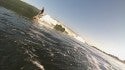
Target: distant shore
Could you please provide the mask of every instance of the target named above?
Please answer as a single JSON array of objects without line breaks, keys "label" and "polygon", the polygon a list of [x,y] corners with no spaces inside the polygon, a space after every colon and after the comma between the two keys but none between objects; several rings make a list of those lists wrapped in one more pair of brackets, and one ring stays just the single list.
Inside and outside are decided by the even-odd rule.
[{"label": "distant shore", "polygon": [[99,49],[94,46],[91,47],[94,47],[96,49],[109,56],[125,64],[125,60],[122,60],[120,59],[116,56],[105,52]]}]

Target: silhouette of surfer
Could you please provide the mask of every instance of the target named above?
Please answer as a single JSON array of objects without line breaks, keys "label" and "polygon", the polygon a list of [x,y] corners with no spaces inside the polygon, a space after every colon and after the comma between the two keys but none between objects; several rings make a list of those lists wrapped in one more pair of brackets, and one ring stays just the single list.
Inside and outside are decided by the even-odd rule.
[{"label": "silhouette of surfer", "polygon": [[37,17],[40,18],[43,16],[44,16],[44,8],[43,6],[42,10],[40,10],[38,14],[36,15],[38,16],[34,16],[33,19],[37,19]]},{"label": "silhouette of surfer", "polygon": [[43,14],[44,12],[44,7],[43,7],[39,14]]},{"label": "silhouette of surfer", "polygon": [[40,19],[44,14],[44,6],[41,11],[40,9],[40,13],[39,11],[38,16]]}]

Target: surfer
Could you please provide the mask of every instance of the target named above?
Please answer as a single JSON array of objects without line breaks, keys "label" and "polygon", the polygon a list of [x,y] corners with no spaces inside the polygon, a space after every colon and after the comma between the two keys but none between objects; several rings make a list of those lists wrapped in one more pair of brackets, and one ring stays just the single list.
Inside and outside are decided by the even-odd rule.
[{"label": "surfer", "polygon": [[40,10],[39,15],[43,14],[44,12],[44,6],[41,11]]}]

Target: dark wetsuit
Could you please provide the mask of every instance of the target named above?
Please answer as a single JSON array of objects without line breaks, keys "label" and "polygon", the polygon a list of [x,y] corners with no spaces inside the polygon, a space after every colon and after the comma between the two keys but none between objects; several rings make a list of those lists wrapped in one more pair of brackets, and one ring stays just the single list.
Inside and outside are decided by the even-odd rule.
[{"label": "dark wetsuit", "polygon": [[45,13],[44,12],[44,8],[43,8],[40,13],[41,14]]}]

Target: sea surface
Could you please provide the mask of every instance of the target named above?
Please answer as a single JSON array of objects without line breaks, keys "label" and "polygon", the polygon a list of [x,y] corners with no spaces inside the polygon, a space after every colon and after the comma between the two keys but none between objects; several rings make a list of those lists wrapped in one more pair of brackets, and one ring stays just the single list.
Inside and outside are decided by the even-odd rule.
[{"label": "sea surface", "polygon": [[86,43],[79,42],[79,41],[75,39],[53,29],[50,29],[38,24],[39,23],[34,23],[33,21],[14,12],[9,10],[2,7],[0,7],[0,70],[125,70],[125,64],[124,64],[113,58],[107,55],[92,47]]}]

